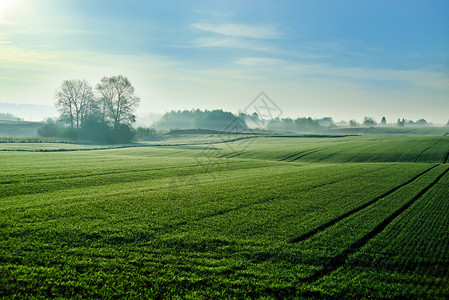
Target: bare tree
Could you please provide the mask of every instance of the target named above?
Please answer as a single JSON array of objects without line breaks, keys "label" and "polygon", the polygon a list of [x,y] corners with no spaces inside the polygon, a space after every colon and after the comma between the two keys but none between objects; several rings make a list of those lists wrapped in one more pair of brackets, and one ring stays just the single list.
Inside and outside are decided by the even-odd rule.
[{"label": "bare tree", "polygon": [[76,96],[74,90],[74,80],[64,80],[60,88],[56,90],[55,97],[58,100],[55,104],[58,109],[61,113],[61,118],[66,117],[68,118],[70,123],[71,127],[74,127],[73,104]]},{"label": "bare tree", "polygon": [[136,121],[133,112],[140,102],[140,98],[135,95],[135,91],[128,78],[121,75],[117,76],[109,77],[103,77],[100,83],[95,87],[101,96],[100,102],[101,101],[103,112],[103,119],[112,122],[115,129],[116,129],[122,124],[130,124]]},{"label": "bare tree", "polygon": [[82,123],[87,115],[92,112],[92,107],[95,106],[95,99],[92,86],[85,80],[84,80],[79,83],[79,98],[78,104],[76,107],[76,113],[77,127],[78,127],[80,121]]},{"label": "bare tree", "polygon": [[60,88],[56,90],[56,100],[57,98],[56,106],[60,111],[63,118],[66,117],[72,127],[79,128],[83,120],[89,109],[94,104],[94,96],[92,86],[85,80],[64,80],[62,83]]}]

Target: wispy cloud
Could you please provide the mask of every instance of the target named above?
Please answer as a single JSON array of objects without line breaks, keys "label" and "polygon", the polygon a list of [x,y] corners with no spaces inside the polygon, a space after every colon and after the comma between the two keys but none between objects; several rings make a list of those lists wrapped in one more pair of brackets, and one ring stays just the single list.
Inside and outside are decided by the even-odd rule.
[{"label": "wispy cloud", "polygon": [[249,66],[269,66],[278,65],[282,63],[283,61],[279,59],[270,58],[262,57],[246,57],[238,60],[235,62],[238,64]]},{"label": "wispy cloud", "polygon": [[398,70],[383,68],[361,68],[337,67],[325,64],[294,64],[287,67],[288,70],[295,74],[322,76],[328,76],[337,79],[345,79],[357,81],[392,81],[390,82],[400,81],[415,85],[425,85],[439,87],[448,87],[444,84],[449,79],[446,73],[437,71],[416,69],[412,70]]},{"label": "wispy cloud", "polygon": [[199,38],[192,41],[193,45],[199,47],[218,47],[227,48],[244,49],[256,51],[270,51],[274,49],[265,45],[260,45],[251,41],[246,40],[241,38],[229,37],[210,37],[208,38]]},{"label": "wispy cloud", "polygon": [[197,23],[192,25],[196,29],[204,31],[227,36],[240,37],[252,38],[257,39],[276,39],[281,37],[281,34],[277,31],[275,27],[271,25],[259,25],[261,26],[254,25],[242,24],[228,23],[216,25],[216,24]]}]

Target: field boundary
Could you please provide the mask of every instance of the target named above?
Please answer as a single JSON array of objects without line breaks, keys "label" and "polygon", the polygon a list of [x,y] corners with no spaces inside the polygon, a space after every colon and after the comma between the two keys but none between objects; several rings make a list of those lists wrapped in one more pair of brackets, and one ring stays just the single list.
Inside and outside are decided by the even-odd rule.
[{"label": "field boundary", "polygon": [[[248,139],[258,138],[260,136],[246,136],[248,137],[243,137],[226,140],[220,140],[207,142],[191,143],[187,143],[165,144],[161,143],[155,144],[133,143],[134,144],[121,144],[113,145],[109,144],[101,145],[93,145],[93,147],[85,148],[79,148],[71,149],[67,148],[51,149],[0,149],[0,151],[9,152],[65,152],[86,151],[109,150],[131,148],[140,148],[163,147],[170,147],[191,146],[210,145],[227,143],[231,143],[237,141]],[[86,143],[61,142],[61,144],[67,144],[87,146],[92,144]],[[30,143],[2,143],[5,144],[16,144],[25,145]],[[57,144],[60,142],[51,142],[51,144]],[[46,144],[47,142],[37,143],[38,144]]]},{"label": "field boundary", "polygon": [[307,282],[313,282],[331,273],[341,267],[345,264],[350,255],[360,250],[364,246],[372,239],[382,232],[390,223],[398,217],[419,199],[429,190],[436,184],[449,172],[449,168],[446,168],[439,176],[417,194],[410,200],[376,226],[368,233],[353,243],[346,249],[343,252],[332,259],[327,266],[326,266],[321,270],[310,276],[301,280]]},{"label": "field boundary", "polygon": [[370,201],[347,212],[310,231],[302,235],[297,237],[290,240],[289,243],[297,243],[305,240],[326,229],[331,226],[356,213],[368,207],[391,194],[401,188],[411,183],[427,173],[441,164],[437,164],[422,172],[412,178],[404,183],[393,188],[379,196]]}]

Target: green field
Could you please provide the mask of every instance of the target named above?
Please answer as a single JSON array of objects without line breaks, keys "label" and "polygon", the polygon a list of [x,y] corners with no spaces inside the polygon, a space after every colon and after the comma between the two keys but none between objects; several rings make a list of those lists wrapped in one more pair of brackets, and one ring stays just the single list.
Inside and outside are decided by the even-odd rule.
[{"label": "green field", "polygon": [[118,148],[104,146],[49,143],[0,143],[0,298],[62,297],[67,298],[259,298],[302,297],[449,298],[449,140],[447,136],[368,135],[362,136],[242,136],[234,138],[212,135],[188,136]]}]

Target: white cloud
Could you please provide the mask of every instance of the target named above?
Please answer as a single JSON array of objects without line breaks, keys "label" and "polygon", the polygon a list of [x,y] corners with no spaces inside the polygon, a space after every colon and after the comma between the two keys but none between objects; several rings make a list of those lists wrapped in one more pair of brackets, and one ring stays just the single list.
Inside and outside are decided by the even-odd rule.
[{"label": "white cloud", "polygon": [[252,38],[259,39],[275,39],[281,37],[281,34],[277,31],[275,27],[271,25],[259,25],[261,26],[243,24],[227,23],[218,25],[202,23],[197,23],[192,25],[195,28],[204,31],[227,36],[240,37]]}]

